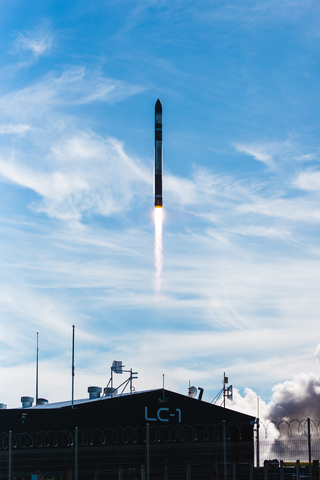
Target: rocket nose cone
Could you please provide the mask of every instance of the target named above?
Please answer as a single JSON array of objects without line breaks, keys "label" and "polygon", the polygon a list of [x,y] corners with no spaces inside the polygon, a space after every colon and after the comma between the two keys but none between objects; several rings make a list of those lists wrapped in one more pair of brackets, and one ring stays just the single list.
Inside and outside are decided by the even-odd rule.
[{"label": "rocket nose cone", "polygon": [[160,100],[158,99],[155,106],[155,113],[162,113],[162,106]]}]

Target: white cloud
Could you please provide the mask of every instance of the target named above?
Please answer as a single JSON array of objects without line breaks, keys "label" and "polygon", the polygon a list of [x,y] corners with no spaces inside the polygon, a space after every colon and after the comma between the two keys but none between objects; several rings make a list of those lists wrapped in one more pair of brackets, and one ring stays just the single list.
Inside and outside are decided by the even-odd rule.
[{"label": "white cloud", "polygon": [[61,143],[54,146],[46,166],[53,165],[46,171],[40,171],[20,164],[16,161],[0,159],[0,174],[10,181],[33,190],[44,199],[35,206],[36,210],[45,212],[50,216],[66,220],[79,220],[84,212],[92,211],[105,215],[110,215],[129,207],[132,200],[139,190],[137,184],[152,185],[152,177],[137,160],[130,157],[126,154],[121,143],[113,138],[105,140],[86,134],[78,134]]},{"label": "white cloud", "polygon": [[[9,118],[19,119],[24,118],[35,121],[37,118],[41,119],[48,110],[60,105],[70,106],[71,105],[82,105],[97,101],[110,103],[123,100],[142,91],[143,87],[128,84],[124,82],[107,78],[99,72],[94,72],[82,67],[75,67],[65,71],[59,76],[52,72],[38,82],[22,89],[6,95],[0,98],[0,111]],[[59,121],[62,121],[64,115],[59,115]],[[54,118],[50,122],[54,124]]]},{"label": "white cloud", "polygon": [[197,16],[201,17],[201,20],[206,22],[214,20],[227,21],[236,21],[246,25],[255,26],[267,23],[276,24],[284,20],[291,22],[295,22],[306,12],[311,8],[315,9],[315,4],[314,0],[307,0],[303,1],[297,0],[265,0],[263,3],[258,0],[250,0],[245,2],[231,1],[221,7],[216,7],[211,11],[210,9],[206,10],[200,14],[196,12]]},{"label": "white cloud", "polygon": [[256,145],[252,144],[252,145],[237,144],[235,145],[237,149],[237,150],[250,156],[263,163],[272,169],[275,167],[275,163],[272,155],[268,152],[266,148],[260,145]]},{"label": "white cloud", "polygon": [[21,124],[11,125],[13,124],[4,124],[0,125],[0,134],[15,134],[23,136],[27,131],[31,130],[31,128],[29,125]]},{"label": "white cloud", "polygon": [[291,235],[289,230],[285,228],[281,227],[267,227],[252,225],[248,226],[243,226],[232,229],[229,231],[243,235],[257,237],[264,237],[272,239],[273,238],[287,238]]},{"label": "white cloud", "polygon": [[288,221],[312,223],[319,223],[320,219],[320,209],[318,201],[311,199],[311,200],[293,197],[294,198],[282,198],[270,199],[256,198],[256,202],[248,203],[244,202],[237,207],[236,210],[243,214],[255,213],[260,215],[264,215],[276,218],[281,218]]},{"label": "white cloud", "polygon": [[293,186],[299,188],[299,189],[311,192],[319,192],[320,190],[320,171],[317,171],[308,169],[300,173],[293,181]]},{"label": "white cloud", "polygon": [[49,52],[52,46],[53,38],[49,33],[45,33],[39,30],[32,32],[26,32],[25,34],[19,33],[17,36],[15,43],[16,48],[19,50],[31,51],[35,57],[39,57],[39,56]]}]

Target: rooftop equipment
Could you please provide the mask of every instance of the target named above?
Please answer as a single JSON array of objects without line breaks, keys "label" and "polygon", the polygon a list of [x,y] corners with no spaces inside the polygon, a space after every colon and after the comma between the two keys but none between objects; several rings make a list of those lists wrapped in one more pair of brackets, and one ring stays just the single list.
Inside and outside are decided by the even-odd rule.
[{"label": "rooftop equipment", "polygon": [[117,395],[118,390],[117,388],[105,387],[104,390],[104,396],[110,396]]},{"label": "rooftop equipment", "polygon": [[89,386],[88,388],[89,398],[92,399],[99,398],[101,394],[102,390],[102,388],[101,387],[93,386]]},{"label": "rooftop equipment", "polygon": [[23,396],[22,398],[21,396],[22,408],[27,408],[32,407],[32,405],[34,401],[34,397],[27,396]]},{"label": "rooftop equipment", "polygon": [[193,386],[190,386],[188,390],[188,396],[190,397],[194,397],[192,398],[196,397],[197,393],[197,387]]},{"label": "rooftop equipment", "polygon": [[[104,395],[108,396],[111,395],[117,394],[117,390],[123,387],[122,392],[121,390],[120,396],[124,392],[125,388],[129,385],[130,391],[131,394],[135,389],[132,383],[132,380],[137,379],[138,372],[133,372],[132,369],[128,370],[125,370],[122,361],[118,361],[114,360],[111,367],[111,376],[109,381],[107,385],[104,389]],[[121,374],[123,373],[126,372],[130,374],[128,378],[123,382],[115,389],[113,385],[113,374]]]}]

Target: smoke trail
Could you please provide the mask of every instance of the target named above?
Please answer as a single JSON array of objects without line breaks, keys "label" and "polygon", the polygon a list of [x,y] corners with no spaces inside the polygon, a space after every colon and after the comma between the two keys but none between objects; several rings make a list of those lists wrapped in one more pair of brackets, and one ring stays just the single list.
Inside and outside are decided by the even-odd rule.
[{"label": "smoke trail", "polygon": [[161,290],[162,274],[163,255],[162,234],[162,208],[155,208],[155,267],[156,268],[155,275],[155,292],[156,296],[159,296]]}]

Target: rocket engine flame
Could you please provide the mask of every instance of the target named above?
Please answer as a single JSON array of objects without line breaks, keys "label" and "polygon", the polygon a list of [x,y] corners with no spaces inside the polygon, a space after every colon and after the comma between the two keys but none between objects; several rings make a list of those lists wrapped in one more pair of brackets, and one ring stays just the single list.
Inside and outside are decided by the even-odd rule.
[{"label": "rocket engine flame", "polygon": [[163,255],[162,232],[162,221],[163,215],[162,208],[155,208],[155,251],[154,249],[155,255],[155,269],[156,267],[155,276],[155,295],[159,295],[161,290],[162,276]]}]

